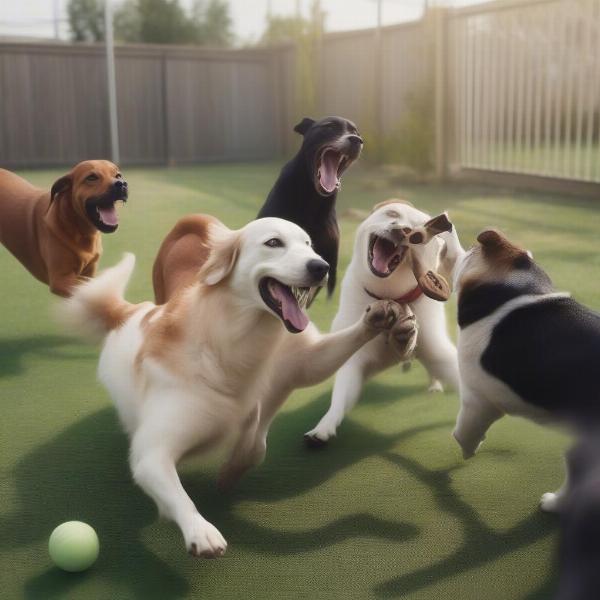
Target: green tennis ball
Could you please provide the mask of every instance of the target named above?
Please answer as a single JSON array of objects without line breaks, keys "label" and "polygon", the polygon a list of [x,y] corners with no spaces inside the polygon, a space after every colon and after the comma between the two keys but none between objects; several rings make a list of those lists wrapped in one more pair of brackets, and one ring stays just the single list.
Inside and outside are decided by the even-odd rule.
[{"label": "green tennis ball", "polygon": [[97,559],[99,552],[99,541],[95,530],[88,524],[78,521],[70,521],[57,526],[52,533],[49,540],[49,554],[54,564],[65,571],[74,572],[79,572],[89,568]]}]

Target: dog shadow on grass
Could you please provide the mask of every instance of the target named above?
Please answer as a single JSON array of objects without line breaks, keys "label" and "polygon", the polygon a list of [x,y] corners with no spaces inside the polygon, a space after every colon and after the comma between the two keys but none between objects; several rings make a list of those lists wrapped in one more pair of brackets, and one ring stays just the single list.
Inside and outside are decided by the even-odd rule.
[{"label": "dog shadow on grass", "polygon": [[[93,577],[108,581],[115,591],[114,596],[142,598],[184,597],[190,590],[189,580],[223,577],[221,561],[205,561],[200,565],[185,553],[183,541],[176,525],[159,525],[154,504],[132,482],[127,460],[128,446],[112,408],[108,407],[82,419],[23,457],[16,465],[12,475],[16,486],[16,511],[0,517],[0,547],[6,550],[44,545],[52,529],[61,522],[75,519],[87,522],[96,527],[101,541],[101,555],[88,574],[69,574],[52,567],[26,580],[24,592],[26,598],[58,599],[72,592]],[[390,435],[383,435],[348,420],[340,443],[324,452],[311,452],[302,445],[302,434],[320,415],[329,396],[324,394],[318,401],[279,415],[269,445],[270,456],[265,466],[256,470],[243,481],[238,492],[223,495],[217,492],[214,479],[204,472],[186,473],[182,478],[185,487],[204,515],[221,529],[230,543],[229,555],[233,557],[237,547],[265,554],[289,555],[318,550],[348,538],[365,537],[388,539],[396,543],[415,538],[420,530],[412,524],[384,519],[365,513],[346,515],[321,527],[292,532],[263,526],[235,514],[234,507],[239,501],[258,500],[267,502],[298,495],[324,482],[340,470],[368,457],[388,451],[399,441],[448,423],[435,423]],[[144,541],[146,528],[155,540],[158,529],[161,541],[159,557]],[[379,386],[383,396],[399,397],[401,390]],[[293,475],[286,476],[290,464],[294,464]]]},{"label": "dog shadow on grass", "polygon": [[[54,358],[83,359],[88,359],[93,355],[90,349],[75,344],[72,337],[54,335],[42,335],[38,336],[9,338],[0,338],[0,378],[22,374],[25,370],[24,363],[29,356]],[[77,352],[69,352],[67,347],[76,345]]]},{"label": "dog shadow on grass", "polygon": [[[70,574],[51,567],[25,581],[25,598],[59,599],[75,590],[93,576],[109,582],[115,597],[154,598],[182,598],[190,592],[190,578],[210,581],[222,576],[227,559],[198,563],[186,555],[180,533],[174,524],[159,525],[153,503],[133,484],[127,463],[128,445],[111,406],[81,420],[21,459],[14,469],[18,511],[0,518],[0,547],[11,548],[45,544],[52,529],[63,521],[77,519],[91,523],[98,531],[102,548],[99,560],[89,574]],[[340,471],[372,456],[381,456],[428,486],[439,501],[440,510],[463,520],[466,541],[459,551],[441,562],[383,583],[374,592],[382,596],[402,596],[481,564],[492,561],[549,533],[549,516],[535,514],[504,534],[487,529],[473,510],[452,491],[450,476],[455,467],[444,471],[431,471],[412,459],[397,454],[397,445],[422,433],[440,428],[446,434],[452,425],[448,422],[435,422],[385,435],[347,419],[341,436],[328,448],[315,451],[304,448],[301,435],[317,421],[330,397],[325,393],[315,401],[279,415],[269,438],[269,447],[266,464],[250,473],[233,493],[222,495],[216,490],[214,478],[203,472],[184,471],[182,483],[203,514],[220,528],[231,546],[227,554],[235,559],[236,547],[271,555],[292,555],[315,551],[350,538],[379,538],[395,543],[416,539],[420,529],[411,523],[384,519],[368,513],[348,514],[317,528],[291,531],[267,527],[236,514],[235,504],[246,501],[269,502],[295,497],[324,483]],[[400,400],[410,390],[371,383],[369,395],[382,403]],[[146,529],[154,539],[160,534],[160,557],[144,540]]]},{"label": "dog shadow on grass", "polygon": [[[463,538],[461,546],[445,558],[422,568],[393,578],[377,586],[374,591],[378,597],[406,597],[434,583],[453,578],[468,570],[479,568],[519,549],[530,545],[551,533],[556,528],[557,520],[555,516],[546,514],[538,509],[508,530],[497,531],[490,527],[478,516],[477,512],[452,490],[452,473],[463,466],[458,464],[447,469],[437,470],[428,469],[414,460],[396,453],[385,453],[384,458],[404,472],[408,472],[431,490],[432,496],[436,499],[440,512],[458,520],[462,524]],[[556,585],[551,575],[543,584],[541,588],[528,595],[526,600],[540,600],[549,598]]]}]

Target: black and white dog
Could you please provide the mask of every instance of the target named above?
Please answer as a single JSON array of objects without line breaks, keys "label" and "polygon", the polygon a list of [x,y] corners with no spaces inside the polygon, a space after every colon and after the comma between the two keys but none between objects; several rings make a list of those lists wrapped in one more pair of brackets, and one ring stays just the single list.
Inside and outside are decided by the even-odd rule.
[{"label": "black and white dog", "polygon": [[330,116],[317,121],[306,117],[293,129],[305,137],[297,154],[285,165],[257,217],[278,217],[296,223],[309,234],[315,250],[330,266],[327,288],[330,295],[335,288],[339,241],[339,231],[335,208],[337,193],[340,188],[342,174],[360,155],[364,143],[355,124],[345,118]]},{"label": "black and white dog", "polygon": [[[600,416],[600,379],[596,371],[600,366],[600,316],[572,299],[569,294],[556,292],[549,277],[534,261],[530,253],[516,246],[496,230],[486,230],[477,237],[478,244],[462,256],[455,270],[455,288],[458,293],[458,346],[461,404],[454,434],[466,458],[473,456],[490,425],[505,414],[522,416],[538,422],[563,424],[582,434],[597,426]],[[546,511],[560,511],[569,497],[569,468],[567,464],[567,479],[559,491],[542,495],[541,506]]]}]

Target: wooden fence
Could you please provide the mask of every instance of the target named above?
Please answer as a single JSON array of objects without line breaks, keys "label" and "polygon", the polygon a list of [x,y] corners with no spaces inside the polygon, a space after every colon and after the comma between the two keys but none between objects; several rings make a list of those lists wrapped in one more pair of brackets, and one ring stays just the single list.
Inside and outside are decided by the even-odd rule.
[{"label": "wooden fence", "polygon": [[[367,141],[366,152],[382,160],[409,164],[418,169],[435,168],[438,175],[475,175],[515,182],[543,181],[557,188],[558,182],[600,184],[600,0],[501,0],[459,9],[434,9],[421,21],[375,30],[328,34],[309,45],[213,51],[199,49],[125,45],[116,49],[117,90],[122,162],[128,164],[165,164],[274,157],[291,151],[299,142],[291,127],[305,114],[340,114],[356,121]],[[104,56],[102,46],[0,44],[0,164],[17,167],[72,163],[84,157],[109,155]]]},{"label": "wooden fence", "polygon": [[[118,116],[122,162],[126,164],[162,164],[207,161],[267,158],[279,152],[279,133],[273,116],[277,114],[273,62],[273,53],[263,50],[227,51],[145,46],[121,46],[116,49],[116,69]],[[0,44],[0,163],[4,166],[15,167],[69,164],[87,157],[104,157],[110,154],[105,62],[102,45]]]}]

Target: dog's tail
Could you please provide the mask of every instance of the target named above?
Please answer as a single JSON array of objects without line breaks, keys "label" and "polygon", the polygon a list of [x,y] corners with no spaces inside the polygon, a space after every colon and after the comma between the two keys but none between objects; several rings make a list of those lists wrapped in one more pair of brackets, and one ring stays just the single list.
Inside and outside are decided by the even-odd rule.
[{"label": "dog's tail", "polygon": [[104,271],[97,277],[84,282],[75,287],[71,297],[61,302],[58,309],[58,318],[71,332],[82,336],[101,339],[110,331],[122,325],[138,306],[127,302],[124,298],[125,289],[135,266],[135,256],[130,253],[126,253],[118,264]]}]

